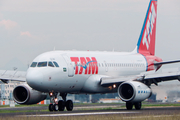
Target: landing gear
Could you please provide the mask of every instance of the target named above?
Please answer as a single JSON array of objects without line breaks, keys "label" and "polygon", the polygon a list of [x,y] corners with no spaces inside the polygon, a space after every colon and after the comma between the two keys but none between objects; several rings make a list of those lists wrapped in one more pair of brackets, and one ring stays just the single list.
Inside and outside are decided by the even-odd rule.
[{"label": "landing gear", "polygon": [[53,109],[53,104],[50,104],[49,107],[49,111],[51,111],[52,113]]},{"label": "landing gear", "polygon": [[136,102],[134,103],[130,102],[126,102],[126,106],[127,110],[132,110],[134,104],[136,110],[140,110],[142,105],[142,103],[140,102]]},{"label": "landing gear", "polygon": [[56,111],[58,111],[58,107],[59,109],[58,104],[54,104],[53,106],[53,110]]},{"label": "landing gear", "polygon": [[64,110],[66,106],[67,111],[72,111],[73,109],[73,104],[72,100],[67,100],[66,102],[66,99],[67,93],[60,93],[60,97],[61,96],[63,100],[59,100],[59,102],[57,98],[58,93],[49,93],[50,96],[52,101],[53,101],[53,104],[50,104],[49,107],[49,111],[59,111],[57,110],[61,111],[65,111]]},{"label": "landing gear", "polygon": [[140,110],[142,105],[142,103],[140,102],[136,102],[134,105],[136,110]]},{"label": "landing gear", "polygon": [[59,110],[60,111],[64,111],[65,107],[65,102],[63,100],[59,100],[58,104]]},{"label": "landing gear", "polygon": [[132,110],[133,106],[133,103],[129,102],[126,102],[126,106],[127,110]]},{"label": "landing gear", "polygon": [[72,111],[73,109],[73,102],[71,100],[67,100],[69,101],[66,101],[66,108],[68,111]]}]

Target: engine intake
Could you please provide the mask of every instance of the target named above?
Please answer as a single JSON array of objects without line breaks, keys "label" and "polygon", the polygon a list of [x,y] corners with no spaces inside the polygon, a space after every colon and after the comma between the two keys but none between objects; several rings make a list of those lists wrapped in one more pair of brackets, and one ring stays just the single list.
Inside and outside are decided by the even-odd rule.
[{"label": "engine intake", "polygon": [[152,93],[152,91],[149,87],[144,84],[140,82],[134,81],[127,81],[129,82],[125,82],[121,84],[118,88],[118,94],[121,100],[127,102],[137,102],[142,101],[150,97]]},{"label": "engine intake", "polygon": [[13,97],[16,103],[21,104],[28,104],[26,105],[31,104],[35,104],[45,99],[46,99],[47,95],[38,91],[34,90],[26,84],[22,84],[24,85],[20,85],[14,88],[13,93]]},{"label": "engine intake", "polygon": [[121,90],[120,95],[125,99],[131,99],[134,95],[134,91],[133,87],[129,84],[126,83],[120,87],[120,92]]}]

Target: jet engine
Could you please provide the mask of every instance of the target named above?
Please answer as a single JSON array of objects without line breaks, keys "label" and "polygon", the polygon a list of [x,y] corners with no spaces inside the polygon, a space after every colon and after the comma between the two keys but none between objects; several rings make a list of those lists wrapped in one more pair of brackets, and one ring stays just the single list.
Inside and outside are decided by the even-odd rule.
[{"label": "jet engine", "polygon": [[127,102],[139,102],[144,100],[148,98],[152,95],[152,91],[151,88],[150,88],[146,85],[140,82],[134,81],[127,81],[129,82],[125,82],[121,84],[118,88],[118,94],[121,100]]},{"label": "jet engine", "polygon": [[24,104],[28,105],[31,104],[35,104],[45,99],[46,99],[47,95],[44,93],[42,93],[33,89],[29,86],[26,84],[22,84],[24,85],[20,85],[14,88],[13,93],[13,97],[16,103],[20,104]]}]

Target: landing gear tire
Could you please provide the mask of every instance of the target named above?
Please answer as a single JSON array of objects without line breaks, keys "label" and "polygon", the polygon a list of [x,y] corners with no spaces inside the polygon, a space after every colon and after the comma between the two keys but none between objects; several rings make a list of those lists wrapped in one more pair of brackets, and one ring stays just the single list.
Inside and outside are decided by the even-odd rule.
[{"label": "landing gear tire", "polygon": [[140,102],[136,102],[134,105],[136,110],[140,110],[142,105],[142,103]]},{"label": "landing gear tire", "polygon": [[65,107],[65,102],[63,100],[59,100],[58,104],[59,110],[60,111],[64,111]]},{"label": "landing gear tire", "polygon": [[52,112],[53,110],[53,104],[49,104],[49,111]]},{"label": "landing gear tire", "polygon": [[53,110],[56,111],[58,111],[59,107],[58,104],[54,104],[53,106]]},{"label": "landing gear tire", "polygon": [[72,111],[73,109],[73,104],[72,100],[67,100],[66,103],[66,107],[67,111]]},{"label": "landing gear tire", "polygon": [[133,106],[134,105],[130,102],[126,102],[126,106],[127,110],[132,110]]}]

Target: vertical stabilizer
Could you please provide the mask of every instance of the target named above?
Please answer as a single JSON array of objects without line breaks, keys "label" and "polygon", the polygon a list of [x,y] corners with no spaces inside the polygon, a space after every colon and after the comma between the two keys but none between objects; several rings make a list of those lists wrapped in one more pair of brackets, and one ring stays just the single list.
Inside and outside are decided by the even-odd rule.
[{"label": "vertical stabilizer", "polygon": [[137,45],[137,52],[143,54],[147,54],[154,55],[155,53],[155,46],[156,32],[156,28],[157,12],[157,0],[150,0],[149,6],[146,14],[143,26],[141,32]]}]

